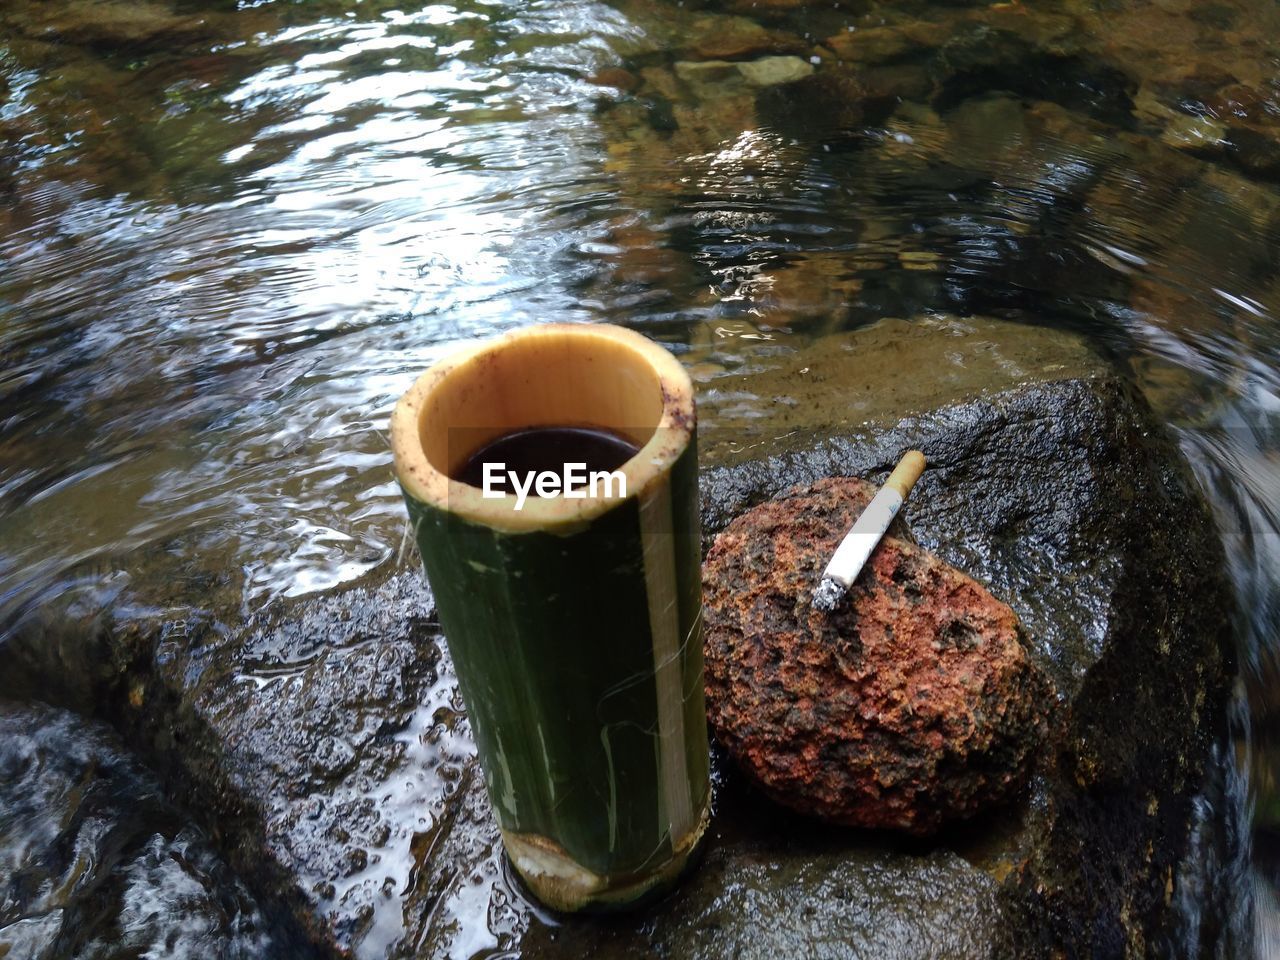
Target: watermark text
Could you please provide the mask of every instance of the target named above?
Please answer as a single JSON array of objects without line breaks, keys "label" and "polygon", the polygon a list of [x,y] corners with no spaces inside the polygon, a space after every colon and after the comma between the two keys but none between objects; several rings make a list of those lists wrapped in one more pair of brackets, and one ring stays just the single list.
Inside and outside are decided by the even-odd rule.
[{"label": "watermark text", "polygon": [[581,499],[589,497],[626,498],[626,475],[620,471],[588,471],[585,462],[566,462],[561,473],[551,470],[525,472],[522,476],[518,471],[508,470],[504,462],[485,462],[483,466],[482,497],[491,499],[504,497],[511,490],[516,496],[515,510],[522,510],[530,492],[541,498],[562,496],[568,499]]}]

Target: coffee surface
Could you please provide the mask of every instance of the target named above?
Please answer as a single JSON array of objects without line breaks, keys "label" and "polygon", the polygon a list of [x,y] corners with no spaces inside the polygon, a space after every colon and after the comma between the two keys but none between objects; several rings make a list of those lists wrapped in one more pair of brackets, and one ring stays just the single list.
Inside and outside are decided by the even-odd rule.
[{"label": "coffee surface", "polygon": [[584,464],[586,473],[616,470],[639,451],[639,446],[602,427],[552,426],[520,429],[501,436],[473,452],[452,475],[453,479],[481,489],[484,484],[484,468],[487,463],[503,464],[496,472],[501,481],[491,484],[492,489],[510,492],[509,471],[522,477],[530,473],[538,474],[547,471],[563,476],[567,464]]}]

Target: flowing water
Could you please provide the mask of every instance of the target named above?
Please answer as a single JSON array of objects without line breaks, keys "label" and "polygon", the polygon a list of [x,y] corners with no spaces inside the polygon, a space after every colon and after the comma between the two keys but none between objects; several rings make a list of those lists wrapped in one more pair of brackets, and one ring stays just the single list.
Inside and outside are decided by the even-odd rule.
[{"label": "flowing water", "polygon": [[[136,556],[171,558],[173,571],[194,555],[221,572],[247,615],[276,599],[318,593],[392,561],[401,545],[404,515],[384,435],[390,406],[419,370],[463,340],[539,321],[610,321],[639,328],[685,354],[700,378],[880,318],[975,313],[1081,331],[1128,370],[1179,439],[1218,514],[1241,604],[1238,763],[1254,824],[1245,912],[1260,958],[1280,953],[1280,374],[1280,8],[1266,0],[1056,0],[1041,4],[623,0],[171,0],[6,0],[0,21],[0,630],[78,592],[141,577]],[[137,892],[112,899],[120,925],[195,908],[230,953],[255,953],[257,909],[182,898],[222,867],[183,827],[143,829],[107,803],[92,814],[130,839],[100,845],[83,866]],[[99,742],[46,718],[24,725],[7,716],[0,725],[0,767],[26,771],[19,788],[0,787],[0,841],[52,828],[29,811],[42,790],[80,809],[88,800],[30,771],[62,742]],[[95,903],[72,899],[15,912],[0,899],[0,941],[17,951],[52,909],[92,912]],[[146,774],[120,768],[112,796],[151,795]],[[830,79],[797,99],[774,82],[811,74]],[[203,932],[169,944],[201,956]],[[763,415],[768,402],[745,395],[743,416]],[[59,940],[50,957],[90,948]]]}]

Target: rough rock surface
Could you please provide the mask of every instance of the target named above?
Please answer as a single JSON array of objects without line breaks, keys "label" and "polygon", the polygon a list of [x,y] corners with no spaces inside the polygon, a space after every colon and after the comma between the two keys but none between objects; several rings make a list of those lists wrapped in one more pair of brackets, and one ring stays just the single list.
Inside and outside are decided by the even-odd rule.
[{"label": "rough rock surface", "polygon": [[[131,561],[132,581],[116,586],[95,614],[89,599],[13,627],[0,650],[0,695],[54,698],[112,721],[262,902],[309,932],[324,953],[360,957],[629,957],[658,955],[714,960],[727,956],[1049,957],[1064,948],[1079,956],[1189,956],[1218,944],[1230,888],[1231,823],[1222,817],[1221,748],[1230,671],[1228,597],[1212,524],[1184,465],[1132,389],[1069,335],[968,319],[963,328],[920,323],[917,333],[858,331],[760,361],[743,384],[727,373],[705,385],[702,508],[707,541],[740,513],[798,484],[837,474],[881,479],[907,446],[921,446],[931,462],[904,514],[921,545],[978,579],[1017,612],[1032,642],[1030,652],[1066,699],[1067,720],[1053,729],[1025,799],[920,844],[834,827],[782,812],[717,754],[716,807],[704,864],[670,898],[637,915],[563,923],[529,905],[504,867],[448,661],[414,557],[407,557],[353,585],[243,618],[235,585],[215,558],[180,549],[188,568],[161,549]],[[748,431],[728,415],[743,387],[774,389],[780,400]],[[877,404],[866,400],[892,369],[928,369],[938,376],[891,381]]]},{"label": "rough rock surface", "polygon": [[161,794],[159,783],[123,752],[111,730],[40,704],[19,705],[0,702],[0,955],[15,960],[39,960],[46,957],[198,956],[242,960],[278,953],[308,955],[259,909],[248,890],[211,848],[208,837],[189,826]]},{"label": "rough rock surface", "polygon": [[1051,686],[1026,655],[1015,613],[971,579],[912,544],[887,536],[839,608],[828,615],[811,607],[810,592],[840,539],[875,493],[875,486],[855,478],[830,478],[760,505],[735,519],[716,539],[703,567],[707,699],[710,722],[733,757],[781,804],[846,825],[929,834],[948,821],[970,818],[1006,798],[1026,781],[1034,751],[1046,734],[1053,697]]},{"label": "rough rock surface", "polygon": [[[671,896],[643,935],[633,923],[590,919],[554,927],[532,926],[520,947],[525,960],[564,958],[633,958],[642,957],[768,960],[783,958],[874,958],[880,960],[1009,956],[1010,938],[996,908],[999,884],[948,850],[914,852],[833,835],[828,827],[826,834],[795,832],[763,845],[722,843],[712,849],[698,869],[699,896]],[[769,818],[771,811],[762,808],[753,814]]]},{"label": "rough rock surface", "polygon": [[[312,602],[285,606],[245,623],[228,641],[219,636],[220,625],[194,610],[183,620],[185,637],[159,667],[136,675],[134,694],[119,721],[185,796],[200,797],[213,822],[230,832],[231,856],[246,876],[288,903],[319,945],[363,957],[381,957],[396,949],[407,955],[431,909],[478,850],[448,853],[451,830],[479,840],[479,853],[493,855],[495,838],[489,825],[470,826],[460,795],[479,777],[468,729],[451,673],[444,665],[431,595],[417,570]],[[155,714],[171,718],[156,726]]]},{"label": "rough rock surface", "polygon": [[902,450],[916,445],[931,462],[903,513],[921,544],[984,582],[1016,610],[1032,641],[1032,653],[1066,700],[1068,722],[1054,734],[1050,762],[1039,776],[1019,836],[1003,848],[1014,869],[1003,881],[1000,908],[1016,932],[1017,956],[1049,955],[1055,944],[1071,944],[1082,953],[1131,956],[1192,954],[1219,937],[1230,885],[1220,871],[1233,842],[1230,817],[1211,822],[1202,813],[1210,804],[1224,811],[1220,763],[1230,674],[1230,599],[1213,525],[1184,465],[1129,385],[1101,372],[1042,382],[909,417],[891,429],[775,444],[774,451],[702,474],[704,524],[717,529],[743,510],[794,485],[837,473],[884,477]]}]

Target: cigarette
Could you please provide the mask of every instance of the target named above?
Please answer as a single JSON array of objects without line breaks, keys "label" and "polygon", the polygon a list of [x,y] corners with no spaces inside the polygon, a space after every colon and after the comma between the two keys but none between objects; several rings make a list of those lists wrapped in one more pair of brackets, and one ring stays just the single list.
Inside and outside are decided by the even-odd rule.
[{"label": "cigarette", "polygon": [[813,592],[812,605],[825,613],[834,610],[854,582],[897,514],[925,467],[926,461],[921,451],[911,450],[902,457],[882,487],[866,507],[843,539],[823,572],[821,580]]}]

